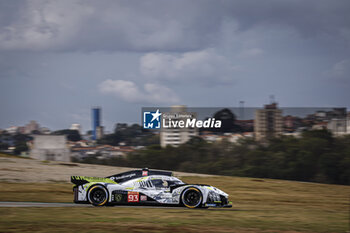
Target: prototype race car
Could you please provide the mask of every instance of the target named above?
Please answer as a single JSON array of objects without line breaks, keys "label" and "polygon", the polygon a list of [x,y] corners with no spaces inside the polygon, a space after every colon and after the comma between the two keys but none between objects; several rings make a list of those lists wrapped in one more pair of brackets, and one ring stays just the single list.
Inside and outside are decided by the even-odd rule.
[{"label": "prototype race car", "polygon": [[186,184],[177,178],[172,176],[172,172],[143,169],[134,170],[102,178],[81,176],[71,176],[71,182],[76,185],[73,188],[75,203],[90,203],[95,206],[124,204],[131,205],[156,205],[179,206],[185,206],[189,208],[227,207],[232,207],[232,203],[228,201],[228,194],[210,185],[196,184]]}]

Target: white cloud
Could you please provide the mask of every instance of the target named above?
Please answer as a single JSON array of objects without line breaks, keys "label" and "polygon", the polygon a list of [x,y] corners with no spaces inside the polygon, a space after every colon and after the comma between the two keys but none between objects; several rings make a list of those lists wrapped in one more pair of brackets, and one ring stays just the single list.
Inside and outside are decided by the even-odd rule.
[{"label": "white cloud", "polygon": [[100,93],[113,95],[124,100],[124,101],[132,103],[139,103],[162,104],[171,104],[178,103],[179,99],[175,92],[167,87],[161,85],[150,83],[146,83],[143,89],[140,89],[135,83],[131,81],[121,80],[113,80],[110,79],[103,81],[99,86]]},{"label": "white cloud", "polygon": [[350,80],[350,59],[343,59],[345,60],[340,60],[340,61],[334,64],[328,69],[323,71],[323,75],[325,75],[329,81],[333,82],[337,82],[343,85],[345,83],[349,82]]},{"label": "white cloud", "polygon": [[335,77],[342,78],[350,78],[350,61],[348,58],[337,63],[333,66],[332,73]]},{"label": "white cloud", "polygon": [[240,57],[247,58],[252,58],[260,56],[265,52],[262,49],[258,48],[249,48],[251,49],[246,49],[244,50],[240,53]]},{"label": "white cloud", "polygon": [[233,72],[238,69],[231,64],[227,58],[219,54],[213,49],[207,49],[205,50],[192,52],[188,52],[180,54],[158,53],[148,53],[140,58],[140,72],[149,79],[162,80],[176,82],[181,82],[189,80],[194,80],[198,81],[197,84],[201,83],[208,84],[216,83],[223,84],[232,83],[233,79]]}]

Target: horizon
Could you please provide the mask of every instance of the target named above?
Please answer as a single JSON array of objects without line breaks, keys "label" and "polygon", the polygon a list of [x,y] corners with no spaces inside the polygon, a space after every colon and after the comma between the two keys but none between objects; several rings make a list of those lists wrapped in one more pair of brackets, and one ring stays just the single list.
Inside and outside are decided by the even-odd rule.
[{"label": "horizon", "polygon": [[246,1],[242,0],[232,1],[168,1],[152,0],[147,2],[102,0],[98,2],[82,1],[45,1],[15,0],[17,1],[0,1],[0,128],[25,124],[33,118],[44,126],[54,129],[68,128],[73,123],[79,122],[85,130],[91,127],[91,106],[101,106],[104,125],[111,129],[115,122],[137,123],[140,110],[143,106],[168,106],[180,104],[199,107],[216,106],[239,106],[240,101],[244,101],[246,106],[262,106],[269,101],[269,96],[274,95],[276,100],[284,106],[317,107],[345,106],[350,109],[350,14],[350,2],[345,0],[334,1],[322,0],[312,0],[307,2],[290,0]]},{"label": "horizon", "polygon": [[[197,114],[197,119],[202,120],[206,119],[208,117],[213,117],[215,113],[221,110],[225,109],[229,109],[235,116],[237,120],[254,120],[255,110],[264,108],[264,106],[260,107],[243,107],[244,115],[244,119],[241,118],[242,108],[240,107],[192,107],[186,106],[186,112],[193,112]],[[285,117],[290,115],[295,117],[304,118],[310,114],[314,114],[319,111],[327,112],[332,110],[341,108],[345,108],[347,113],[350,113],[347,108],[343,107],[282,107],[278,106],[278,109],[282,110],[282,116]],[[92,130],[92,123],[91,112],[90,114],[90,124],[88,129],[78,122],[73,122],[65,128],[51,128],[45,125],[42,125],[39,120],[32,119],[19,125],[11,125],[0,129],[5,130],[11,127],[22,127],[26,125],[31,121],[35,121],[41,128],[44,127],[49,129],[53,131],[68,129],[74,124],[79,124],[82,128],[82,135],[85,135],[88,131]],[[137,124],[142,126],[140,115],[137,115],[134,119],[139,118],[138,120],[126,122],[115,122],[109,126],[104,125],[103,117],[102,117],[101,122],[103,123],[100,125],[105,127],[105,132],[113,133],[117,123],[125,124],[123,123],[130,125]],[[143,107],[140,110],[140,114],[144,111],[149,111],[157,109],[160,109],[160,112],[169,112],[172,107]],[[102,116],[103,116],[103,110],[104,109],[100,108],[102,112]],[[96,107],[95,105],[91,110]]]}]

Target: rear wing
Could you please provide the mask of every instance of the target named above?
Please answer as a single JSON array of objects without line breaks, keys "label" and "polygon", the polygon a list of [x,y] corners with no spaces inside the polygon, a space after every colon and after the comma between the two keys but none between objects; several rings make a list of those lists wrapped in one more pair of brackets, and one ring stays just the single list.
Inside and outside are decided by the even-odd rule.
[{"label": "rear wing", "polygon": [[117,183],[114,180],[107,178],[92,177],[82,176],[71,176],[71,183],[78,185],[82,185],[87,183],[96,182],[113,183]]}]

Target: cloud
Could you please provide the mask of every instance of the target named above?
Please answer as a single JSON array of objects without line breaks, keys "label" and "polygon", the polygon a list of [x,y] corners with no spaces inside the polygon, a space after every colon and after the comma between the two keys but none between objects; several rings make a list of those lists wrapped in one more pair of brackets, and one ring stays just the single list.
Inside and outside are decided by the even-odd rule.
[{"label": "cloud", "polygon": [[4,25],[2,25],[0,36],[1,43],[0,48],[3,50],[33,50],[60,49],[66,48],[71,43],[70,40],[74,42],[81,26],[87,22],[89,15],[93,14],[93,8],[87,5],[79,4],[78,1],[53,1],[35,0],[33,1],[25,1],[18,4],[18,10],[21,14],[16,18]]},{"label": "cloud", "polygon": [[124,100],[124,101],[132,103],[138,103],[161,104],[171,104],[178,103],[179,99],[175,92],[168,88],[164,86],[156,84],[150,83],[146,83],[143,89],[140,89],[135,83],[131,81],[119,80],[113,80],[109,79],[104,81],[99,85],[99,89],[101,93],[106,94],[113,95]]},{"label": "cloud", "polygon": [[345,59],[345,60],[340,61],[333,66],[332,69],[331,73],[333,77],[339,80],[349,80],[350,76],[350,61],[349,59]]},{"label": "cloud", "polygon": [[261,1],[257,0],[249,1],[240,0],[238,1],[224,1],[221,7],[225,8],[224,12],[230,16],[237,19],[239,26],[239,30],[243,31],[261,25],[270,28],[287,28],[295,30],[300,34],[308,38],[327,35],[330,36],[340,36],[344,28],[349,28],[350,16],[348,13],[350,9],[350,3],[345,0],[333,1],[331,5],[328,0],[312,0],[307,2],[300,0],[288,0],[284,1],[274,0]]},{"label": "cloud", "polygon": [[[204,8],[193,3],[181,2],[177,3],[157,1],[151,1],[147,3],[103,0],[98,2],[94,1],[66,0],[57,1],[51,0],[34,0],[30,1],[21,1],[10,3],[12,15],[17,15],[17,17],[2,18],[3,22],[0,25],[0,50],[18,50],[41,51],[45,50],[62,51],[111,51],[115,50],[138,51],[161,50],[190,50],[197,49],[213,39],[212,30],[207,30],[206,26],[201,26],[201,22],[205,19],[206,10],[191,11],[197,8]],[[206,25],[216,25],[220,19],[216,18]],[[2,3],[5,7],[0,7],[0,14],[6,10],[6,4]],[[166,10],[168,14],[158,14]],[[182,9],[185,4],[188,9]]]},{"label": "cloud", "polygon": [[207,49],[205,50],[192,52],[188,52],[180,54],[158,53],[148,53],[140,58],[140,72],[147,78],[156,80],[176,82],[184,82],[189,83],[194,80],[196,84],[211,84],[215,83],[222,84],[232,83],[234,81],[232,73],[238,68],[232,65],[228,59],[228,58],[218,54],[214,49]]},{"label": "cloud", "polygon": [[243,50],[240,55],[240,57],[245,58],[250,58],[257,57],[261,56],[264,52],[262,49],[258,48],[251,48],[249,49]]},{"label": "cloud", "polygon": [[220,42],[226,35],[221,30],[221,26],[228,22],[234,22],[236,30],[233,32],[238,34],[258,26],[270,28],[294,30],[307,38],[326,35],[333,38],[342,38],[349,42],[350,3],[346,0],[338,0],[329,5],[329,0],[302,1],[298,0],[269,0],[265,1],[255,0],[250,1],[240,0],[234,1],[204,0],[200,2],[187,0],[169,1],[154,0],[144,1],[102,0],[98,1],[64,0],[30,0],[15,1],[0,1],[0,50],[69,51],[182,51],[180,52],[199,50],[210,47]]}]

